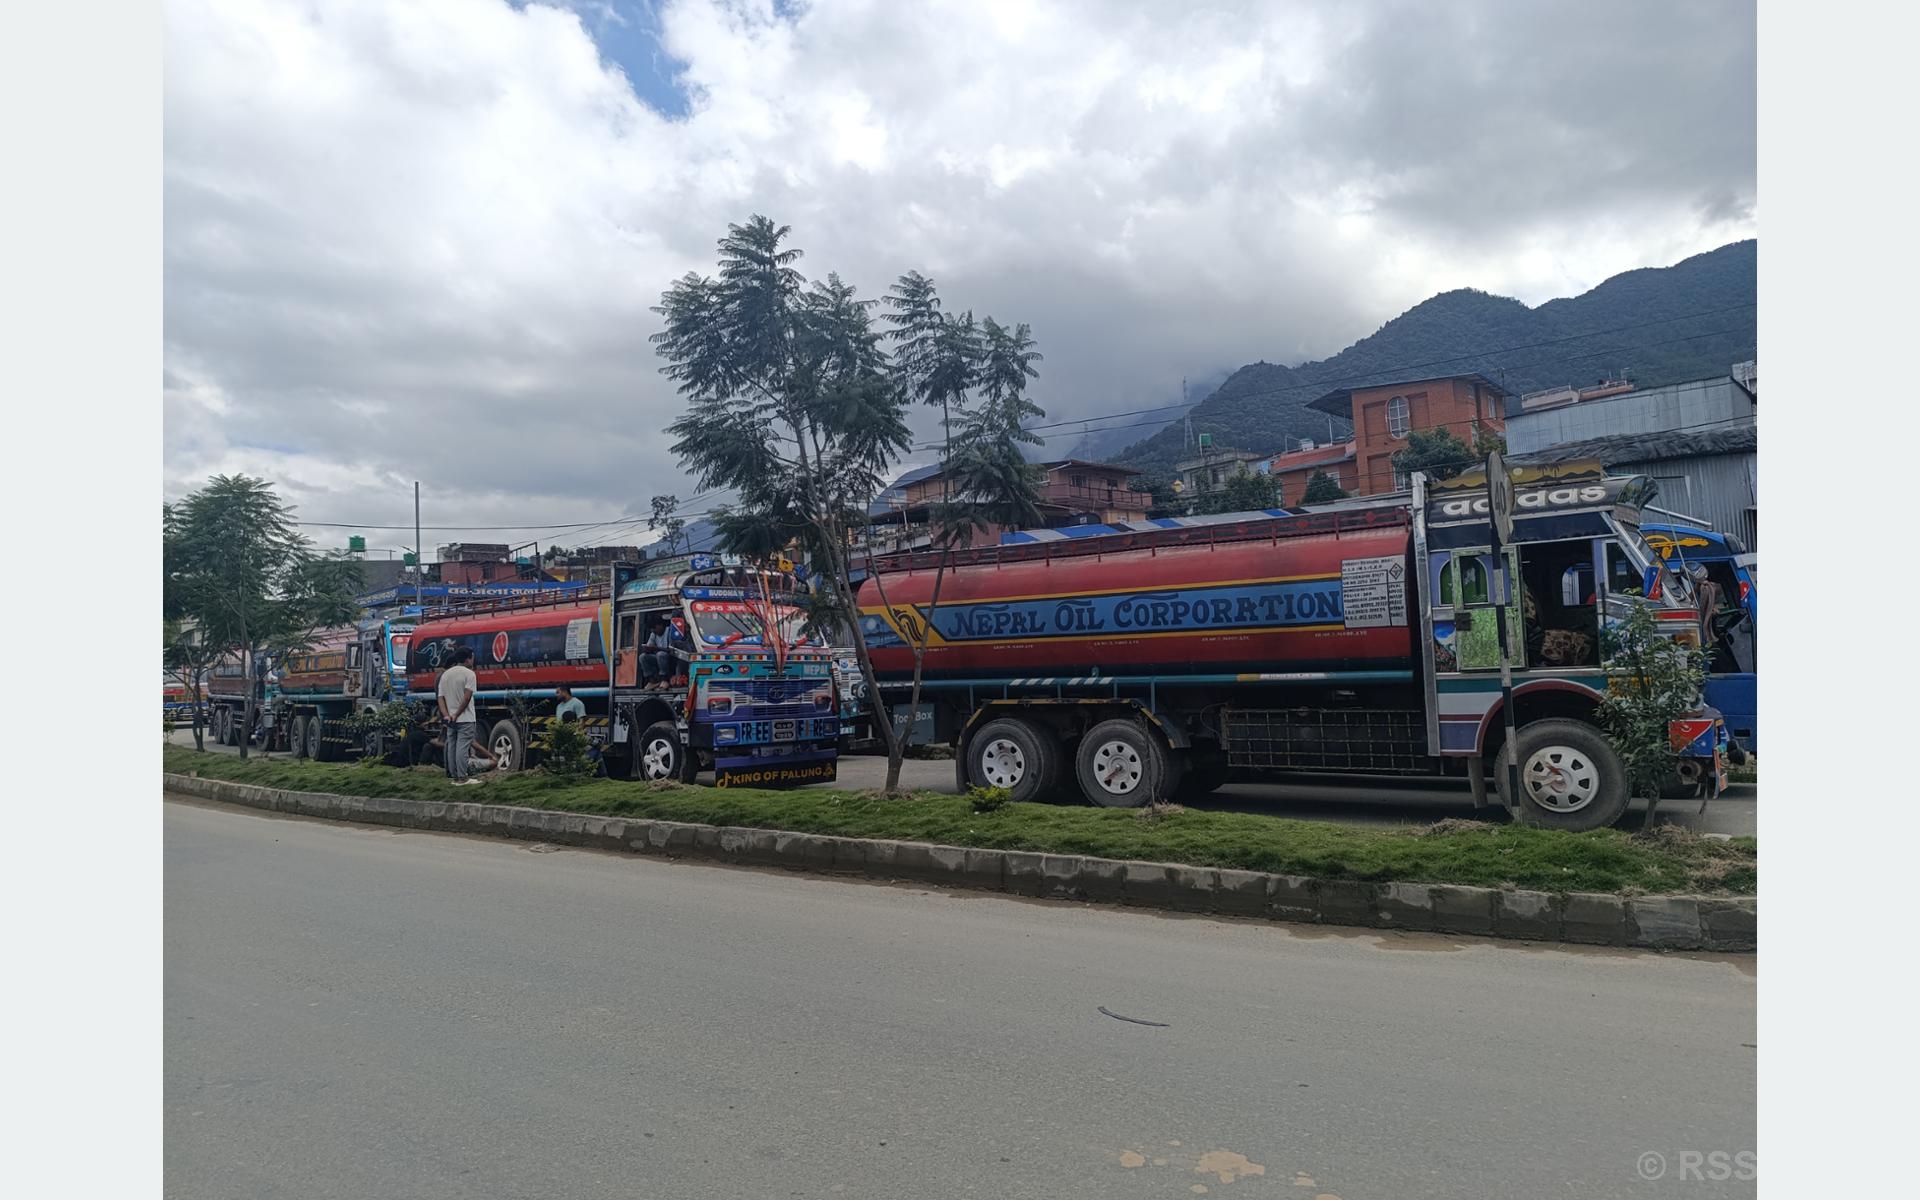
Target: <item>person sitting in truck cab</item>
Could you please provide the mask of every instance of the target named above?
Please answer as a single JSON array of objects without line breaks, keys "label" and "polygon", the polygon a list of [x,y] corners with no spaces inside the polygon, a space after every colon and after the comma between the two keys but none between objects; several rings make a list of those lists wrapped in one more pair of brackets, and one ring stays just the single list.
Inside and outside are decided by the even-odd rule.
[{"label": "person sitting in truck cab", "polygon": [[665,618],[656,616],[649,621],[649,632],[642,644],[640,666],[643,679],[643,691],[666,691],[668,678],[672,675],[673,658]]}]

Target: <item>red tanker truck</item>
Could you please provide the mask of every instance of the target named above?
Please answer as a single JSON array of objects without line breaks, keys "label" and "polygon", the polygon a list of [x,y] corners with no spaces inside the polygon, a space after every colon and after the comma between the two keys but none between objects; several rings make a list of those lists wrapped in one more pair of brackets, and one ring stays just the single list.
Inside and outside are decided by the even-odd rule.
[{"label": "red tanker truck", "polygon": [[[566,684],[587,708],[586,732],[621,772],[634,779],[690,781],[710,769],[717,784],[790,785],[834,779],[840,726],[829,650],[803,629],[808,591],[790,570],[744,563],[732,555],[701,553],[647,564],[614,564],[610,596],[592,600],[512,602],[478,612],[434,617],[413,629],[408,664],[410,699],[431,704],[441,670],[461,647],[474,651],[480,738],[509,770],[526,765],[537,723],[551,713],[556,689]],[[650,689],[639,665],[649,624],[670,617],[681,625],[687,640],[667,690]]]},{"label": "red tanker truck", "polygon": [[[1593,466],[1521,474],[1504,572],[1493,562],[1485,486],[1432,488],[1419,476],[1411,493],[1298,510],[1146,523],[950,553],[936,608],[932,601],[940,559],[935,552],[882,559],[858,599],[881,693],[896,708],[906,701],[913,668],[911,643],[925,637],[923,704],[932,704],[937,738],[954,743],[960,784],[1009,788],[1017,800],[1075,791],[1095,804],[1129,806],[1208,793],[1234,774],[1304,772],[1464,776],[1484,804],[1488,767],[1504,759],[1496,601],[1502,577],[1521,583],[1526,601],[1508,606],[1520,794],[1505,800],[1525,821],[1575,830],[1612,824],[1630,803],[1625,768],[1593,717],[1608,684],[1599,633],[1631,605],[1652,605],[1664,631],[1681,641],[1699,635],[1688,582],[1663,566],[1638,533],[1639,508],[1653,497],[1650,479],[1606,478]],[[1703,780],[1723,781],[1721,723],[1708,711],[1670,731]]]}]

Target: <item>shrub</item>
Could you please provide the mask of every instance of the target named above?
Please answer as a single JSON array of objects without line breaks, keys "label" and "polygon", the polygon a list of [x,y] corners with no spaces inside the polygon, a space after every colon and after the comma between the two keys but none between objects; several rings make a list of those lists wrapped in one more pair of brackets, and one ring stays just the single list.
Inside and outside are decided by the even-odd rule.
[{"label": "shrub", "polygon": [[1636,604],[1624,619],[1604,629],[1602,637],[1609,677],[1609,694],[1598,706],[1599,721],[1623,761],[1633,795],[1658,797],[1662,784],[1675,774],[1678,758],[1669,740],[1669,723],[1698,710],[1708,651],[1683,645],[1661,635],[1647,606]]},{"label": "shrub", "polygon": [[988,813],[1000,810],[1011,800],[1011,793],[1009,789],[998,787],[983,787],[975,785],[969,788],[964,796],[975,813]]},{"label": "shrub", "polygon": [[578,722],[549,721],[541,734],[533,740],[533,745],[541,751],[541,769],[562,779],[585,779],[597,775],[598,765],[591,755],[591,743],[584,727]]}]

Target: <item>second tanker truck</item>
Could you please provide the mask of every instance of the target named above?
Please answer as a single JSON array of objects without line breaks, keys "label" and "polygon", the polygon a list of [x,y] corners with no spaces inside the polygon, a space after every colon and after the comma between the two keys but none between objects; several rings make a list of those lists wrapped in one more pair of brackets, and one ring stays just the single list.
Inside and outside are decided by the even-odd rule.
[{"label": "second tanker truck", "polygon": [[[914,642],[925,638],[923,689],[939,739],[953,742],[961,785],[1004,787],[1021,800],[1076,793],[1098,805],[1131,806],[1208,793],[1232,775],[1265,772],[1464,776],[1484,804],[1489,774],[1505,794],[1505,744],[1496,602],[1504,579],[1514,581],[1509,618],[1519,795],[1504,797],[1519,819],[1575,831],[1613,824],[1631,802],[1625,768],[1594,715],[1608,685],[1600,634],[1631,605],[1648,605],[1664,633],[1697,641],[1700,623],[1687,580],[1666,569],[1638,533],[1639,510],[1654,494],[1647,478],[1606,478],[1593,466],[1521,474],[1504,571],[1493,561],[1486,487],[1457,482],[1438,490],[1416,475],[1412,492],[1301,511],[1127,527],[1097,534],[951,552],[943,574],[936,552],[884,559],[859,593],[861,620],[885,701],[897,709],[910,693]],[[1724,777],[1724,729],[1709,709],[1669,729],[1685,774],[1716,791]]]},{"label": "second tanker truck", "polygon": [[[790,571],[761,568],[730,555],[696,554],[644,564],[612,567],[611,594],[600,598],[511,602],[483,610],[434,616],[414,628],[407,660],[411,698],[431,705],[438,675],[457,647],[474,651],[480,737],[504,767],[515,770],[533,761],[538,728],[552,711],[556,688],[566,685],[587,709],[587,731],[617,773],[634,779],[690,781],[710,770],[717,785],[785,786],[835,778],[840,721],[829,650],[804,630],[809,594]],[[651,686],[640,665],[649,628],[671,619],[686,631],[665,683]]]}]

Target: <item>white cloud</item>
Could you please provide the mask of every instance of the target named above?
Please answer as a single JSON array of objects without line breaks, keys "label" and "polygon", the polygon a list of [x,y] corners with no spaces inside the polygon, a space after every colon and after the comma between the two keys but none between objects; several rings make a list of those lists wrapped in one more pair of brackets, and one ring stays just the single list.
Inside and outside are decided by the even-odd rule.
[{"label": "white cloud", "polygon": [[837,270],[871,296],[908,268],[933,274],[949,304],[1032,324],[1047,358],[1038,397],[1059,417],[1163,403],[1184,373],[1330,353],[1433,292],[1468,285],[1538,301],[1753,233],[1753,15],[1746,5],[1492,5],[1167,3],[1129,10],[1083,0],[1038,4],[824,2],[798,9],[697,0],[659,5],[661,42],[692,98],[686,119],[668,120],[639,100],[572,10],[489,0],[176,0],[168,6],[166,146],[167,487],[178,493],[218,468],[268,472],[312,520],[375,520],[408,514],[412,479],[424,480],[434,523],[549,522],[616,514],[655,491],[690,495],[659,432],[679,409],[647,342],[660,289],[687,269],[706,270],[723,227],[758,210],[792,225],[810,271]]}]

